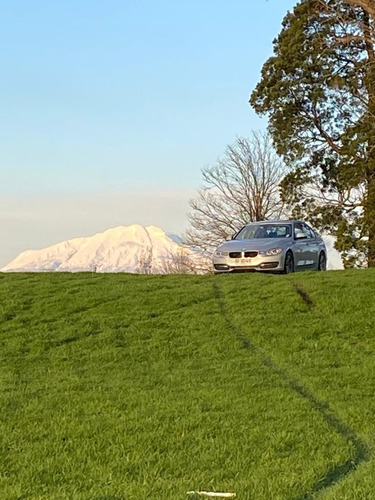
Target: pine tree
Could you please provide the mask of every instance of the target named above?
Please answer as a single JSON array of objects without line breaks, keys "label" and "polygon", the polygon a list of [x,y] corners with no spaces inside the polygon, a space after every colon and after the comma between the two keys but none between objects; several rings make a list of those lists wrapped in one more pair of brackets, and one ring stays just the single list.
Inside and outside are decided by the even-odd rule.
[{"label": "pine tree", "polygon": [[306,217],[319,228],[337,233],[336,248],[342,252],[347,267],[358,265],[375,266],[375,89],[374,20],[369,9],[362,8],[361,3],[374,4],[373,0],[353,0],[346,2],[339,0],[303,0],[284,18],[282,31],[274,43],[274,55],[263,66],[261,80],[251,96],[251,103],[257,112],[269,115],[269,128],[278,152],[292,169],[282,182],[282,196],[293,208],[294,214],[299,217]]}]

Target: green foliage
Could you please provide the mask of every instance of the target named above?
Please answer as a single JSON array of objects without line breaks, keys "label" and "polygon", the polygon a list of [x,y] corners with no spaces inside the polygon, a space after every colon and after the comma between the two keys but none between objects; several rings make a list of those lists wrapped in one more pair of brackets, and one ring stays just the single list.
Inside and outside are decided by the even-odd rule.
[{"label": "green foliage", "polygon": [[[2,499],[96,499],[129,500],[186,498],[186,492],[193,489],[236,491],[238,499],[272,499],[309,498],[319,493],[319,498],[370,499],[373,494],[374,473],[373,460],[357,451],[361,438],[371,453],[375,445],[371,416],[375,413],[373,367],[375,312],[372,297],[375,290],[374,271],[358,272],[306,273],[290,276],[236,275],[232,276],[167,276],[72,274],[0,274],[0,393],[1,459],[0,490]],[[293,285],[296,281],[312,298],[311,304],[306,303]]]},{"label": "green foliage", "polygon": [[[375,197],[368,196],[375,183],[375,101],[374,72],[375,68],[373,22],[361,8],[353,7],[343,0],[303,0],[284,19],[282,31],[274,43],[274,55],[263,66],[261,80],[252,94],[251,103],[258,113],[269,115],[269,125],[278,153],[282,155],[292,170],[285,178],[282,184],[282,196],[292,207],[296,216],[303,216],[322,229],[327,229],[338,234],[337,247],[344,252],[343,256],[349,265],[360,265],[366,260],[370,266],[375,265]],[[351,230],[340,230],[346,223]],[[340,239],[345,235],[345,242]]]}]

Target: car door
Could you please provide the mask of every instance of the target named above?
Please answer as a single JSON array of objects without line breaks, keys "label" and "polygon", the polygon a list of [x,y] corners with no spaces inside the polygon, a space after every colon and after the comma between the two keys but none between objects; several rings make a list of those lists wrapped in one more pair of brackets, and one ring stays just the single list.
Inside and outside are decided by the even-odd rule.
[{"label": "car door", "polygon": [[314,232],[307,224],[303,224],[303,230],[307,237],[306,241],[307,245],[306,252],[306,268],[312,268],[316,269],[318,267],[319,251],[319,245],[318,241]]},{"label": "car door", "polygon": [[295,269],[296,271],[305,269],[308,264],[307,263],[309,259],[308,248],[308,239],[303,228],[303,223],[299,222],[295,222],[293,230],[293,237],[294,241],[293,244],[293,248],[295,264]]}]

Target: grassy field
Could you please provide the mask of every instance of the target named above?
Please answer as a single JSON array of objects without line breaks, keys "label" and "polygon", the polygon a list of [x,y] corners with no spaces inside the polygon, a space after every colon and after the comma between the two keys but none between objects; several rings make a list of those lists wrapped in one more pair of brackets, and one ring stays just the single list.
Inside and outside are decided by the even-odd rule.
[{"label": "grassy field", "polygon": [[374,499],[375,401],[375,271],[357,271],[295,274],[287,276],[251,275],[215,276],[156,276],[81,274],[0,274],[0,499],[184,500],[188,490],[233,491],[239,500],[282,499]]}]

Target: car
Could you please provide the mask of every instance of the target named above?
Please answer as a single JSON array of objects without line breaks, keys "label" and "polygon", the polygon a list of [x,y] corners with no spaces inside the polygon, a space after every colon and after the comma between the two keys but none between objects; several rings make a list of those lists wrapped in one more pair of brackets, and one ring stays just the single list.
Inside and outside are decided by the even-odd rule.
[{"label": "car", "polygon": [[213,268],[215,273],[224,273],[250,271],[256,271],[280,273],[290,273],[295,271],[310,270],[325,271],[327,264],[327,252],[325,244],[320,235],[304,222],[299,220],[286,220],[284,221],[260,221],[247,224],[243,227],[227,241],[217,247],[212,257]]}]

